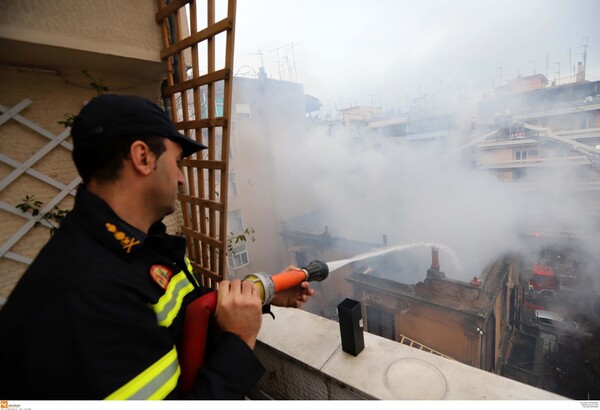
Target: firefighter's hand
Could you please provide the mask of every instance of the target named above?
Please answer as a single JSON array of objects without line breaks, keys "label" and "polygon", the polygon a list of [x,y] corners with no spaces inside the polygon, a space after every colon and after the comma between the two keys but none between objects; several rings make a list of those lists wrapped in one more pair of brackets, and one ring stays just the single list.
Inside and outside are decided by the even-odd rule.
[{"label": "firefighter's hand", "polygon": [[259,291],[252,282],[236,279],[231,281],[224,280],[219,284],[216,310],[215,315],[218,326],[225,332],[230,332],[238,336],[252,349],[254,348],[257,336],[261,326],[262,320],[262,305]]},{"label": "firefighter's hand", "polygon": [[[300,308],[302,303],[306,303],[311,296],[314,295],[314,289],[311,288],[309,281],[303,281],[297,286],[277,293],[270,303],[277,306],[285,307]],[[296,270],[299,268],[292,266],[288,266],[285,271]]]}]

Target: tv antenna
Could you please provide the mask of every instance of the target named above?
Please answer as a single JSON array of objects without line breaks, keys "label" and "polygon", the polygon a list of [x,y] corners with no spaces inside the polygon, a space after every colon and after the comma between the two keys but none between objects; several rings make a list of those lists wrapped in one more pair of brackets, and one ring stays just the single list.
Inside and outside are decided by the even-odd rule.
[{"label": "tv antenna", "polygon": [[264,68],[264,56],[262,50],[261,52],[261,48],[260,50],[259,48],[257,53],[249,53],[249,55],[259,55],[260,57],[260,67]]},{"label": "tv antenna", "polygon": [[[293,42],[288,45],[282,46],[268,51],[271,52],[275,52],[277,55],[277,61],[279,76],[279,80],[286,80],[285,69],[287,68],[289,75],[289,81],[297,82],[297,75],[295,59],[295,45]],[[291,62],[287,53],[290,49],[292,55]],[[281,60],[283,59],[285,62],[286,68]],[[297,45],[302,44],[300,43],[295,44]]]}]

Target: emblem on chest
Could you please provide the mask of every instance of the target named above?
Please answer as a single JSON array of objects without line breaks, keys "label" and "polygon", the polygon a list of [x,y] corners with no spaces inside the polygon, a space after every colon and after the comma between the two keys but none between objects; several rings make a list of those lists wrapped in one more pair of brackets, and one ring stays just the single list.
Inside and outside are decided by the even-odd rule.
[{"label": "emblem on chest", "polygon": [[168,286],[170,280],[173,275],[173,271],[165,266],[161,265],[153,265],[150,269],[150,275],[153,280],[162,288],[166,290]]}]

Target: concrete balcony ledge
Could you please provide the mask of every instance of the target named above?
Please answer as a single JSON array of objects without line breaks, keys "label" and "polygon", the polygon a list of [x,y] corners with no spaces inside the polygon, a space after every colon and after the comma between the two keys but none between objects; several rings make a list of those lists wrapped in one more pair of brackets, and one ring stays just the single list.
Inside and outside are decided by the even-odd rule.
[{"label": "concrete balcony ledge", "polygon": [[339,323],[296,309],[285,309],[272,307],[276,320],[265,315],[256,348],[257,354],[267,370],[257,387],[247,396],[251,399],[300,400],[358,400],[363,399],[396,400],[566,400],[566,398],[546,391],[389,340],[364,332],[365,348],[357,357],[342,351]]}]

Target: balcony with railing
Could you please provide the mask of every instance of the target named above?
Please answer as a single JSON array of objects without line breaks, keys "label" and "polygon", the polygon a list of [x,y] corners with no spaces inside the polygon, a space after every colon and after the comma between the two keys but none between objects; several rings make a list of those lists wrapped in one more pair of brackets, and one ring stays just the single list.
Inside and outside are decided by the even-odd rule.
[{"label": "balcony with railing", "polygon": [[567,101],[528,106],[521,109],[513,115],[513,119],[520,120],[530,118],[553,116],[578,112],[594,110],[600,109],[600,95],[589,96],[582,99]]}]

